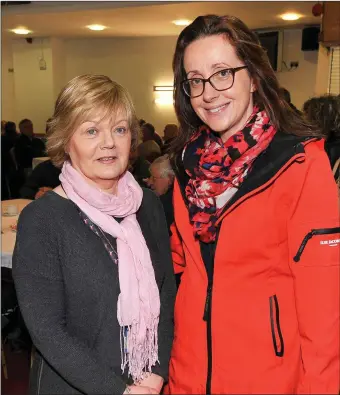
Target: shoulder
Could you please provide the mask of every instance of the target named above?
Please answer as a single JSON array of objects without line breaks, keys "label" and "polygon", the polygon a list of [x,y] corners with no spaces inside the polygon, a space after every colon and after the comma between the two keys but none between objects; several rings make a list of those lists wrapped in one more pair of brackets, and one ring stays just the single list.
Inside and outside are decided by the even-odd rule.
[{"label": "shoulder", "polygon": [[146,188],[142,188],[143,190],[143,198],[141,206],[138,213],[137,212],[138,216],[141,221],[153,221],[154,226],[157,226],[165,220],[165,216],[163,206],[159,197],[151,190]]},{"label": "shoulder", "polygon": [[33,225],[45,227],[51,224],[56,224],[63,218],[70,218],[70,214],[72,211],[76,211],[76,209],[72,202],[62,197],[51,191],[52,192],[48,192],[40,198],[33,201],[24,208],[21,213],[19,217],[18,226],[25,226],[26,224],[31,227]]},{"label": "shoulder", "polygon": [[306,159],[306,169],[310,170],[310,168],[317,167],[317,176],[323,176],[323,172],[331,173],[331,168],[329,160],[327,153],[325,149],[325,143],[324,138],[320,140],[312,141],[306,143],[304,147],[305,151]]},{"label": "shoulder", "polygon": [[143,196],[142,205],[152,211],[153,210],[153,206],[152,205],[156,206],[160,206],[161,204],[159,197],[150,189],[146,188],[142,188],[143,192]]}]

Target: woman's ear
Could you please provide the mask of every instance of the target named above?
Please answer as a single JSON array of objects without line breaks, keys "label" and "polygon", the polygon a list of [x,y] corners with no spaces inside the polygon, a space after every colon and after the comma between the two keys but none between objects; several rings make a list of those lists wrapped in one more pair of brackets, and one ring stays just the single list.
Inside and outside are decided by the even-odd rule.
[{"label": "woman's ear", "polygon": [[254,81],[255,80],[251,80],[251,83],[250,92],[253,93],[257,90],[256,85]]}]

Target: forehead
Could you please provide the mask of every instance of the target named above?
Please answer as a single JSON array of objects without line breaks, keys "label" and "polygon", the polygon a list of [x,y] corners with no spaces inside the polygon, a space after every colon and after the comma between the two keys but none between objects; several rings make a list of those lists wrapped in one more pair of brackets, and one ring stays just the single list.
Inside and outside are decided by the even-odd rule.
[{"label": "forehead", "polygon": [[121,121],[128,121],[127,111],[121,106],[117,108],[107,108],[109,109],[99,108],[91,110],[85,115],[81,121],[81,123],[89,122],[93,122],[97,124],[115,124]]},{"label": "forehead", "polygon": [[153,175],[157,176],[159,173],[159,164],[151,164],[150,168],[149,169],[150,173]]},{"label": "forehead", "polygon": [[239,61],[234,48],[229,41],[224,35],[215,35],[211,36],[205,37],[196,40],[187,47],[184,53],[184,67],[187,73],[191,71],[199,71],[210,70],[220,64],[224,65],[227,67],[236,67]]}]

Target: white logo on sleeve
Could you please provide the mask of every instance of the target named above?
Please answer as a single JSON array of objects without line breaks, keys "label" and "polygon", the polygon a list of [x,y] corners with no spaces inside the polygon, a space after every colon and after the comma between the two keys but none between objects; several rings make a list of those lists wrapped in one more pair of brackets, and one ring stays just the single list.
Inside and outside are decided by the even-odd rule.
[{"label": "white logo on sleeve", "polygon": [[332,240],[324,240],[320,241],[320,245],[328,245],[334,247],[332,246],[336,246],[340,244],[340,239],[332,239],[334,240],[330,239]]}]

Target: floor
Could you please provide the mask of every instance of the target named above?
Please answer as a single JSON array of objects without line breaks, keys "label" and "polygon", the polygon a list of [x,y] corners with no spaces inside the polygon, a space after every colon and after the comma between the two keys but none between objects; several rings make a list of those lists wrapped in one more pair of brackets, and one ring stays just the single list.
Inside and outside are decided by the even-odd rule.
[{"label": "floor", "polygon": [[8,379],[5,379],[3,373],[3,368],[1,375],[1,395],[28,395],[29,372],[29,368],[30,354],[26,349],[19,353],[13,353],[10,348],[8,344],[5,344],[4,348],[8,375]]}]

